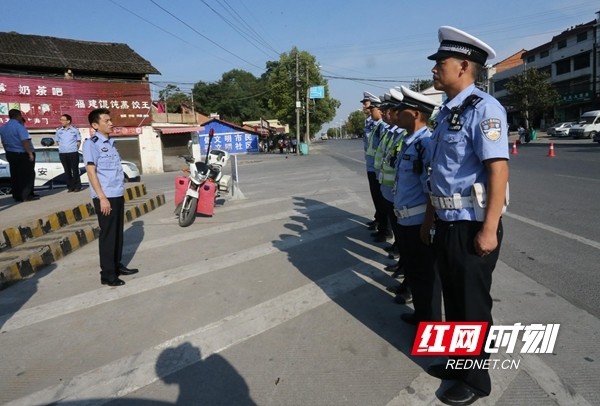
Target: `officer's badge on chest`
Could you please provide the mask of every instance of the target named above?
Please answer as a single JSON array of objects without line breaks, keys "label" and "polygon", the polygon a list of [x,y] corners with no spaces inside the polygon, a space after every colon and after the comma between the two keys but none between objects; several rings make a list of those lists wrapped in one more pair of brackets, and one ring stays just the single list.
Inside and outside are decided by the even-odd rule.
[{"label": "officer's badge on chest", "polygon": [[492,118],[483,120],[480,124],[480,127],[484,137],[491,141],[496,141],[500,139],[501,133],[501,123],[500,119]]}]

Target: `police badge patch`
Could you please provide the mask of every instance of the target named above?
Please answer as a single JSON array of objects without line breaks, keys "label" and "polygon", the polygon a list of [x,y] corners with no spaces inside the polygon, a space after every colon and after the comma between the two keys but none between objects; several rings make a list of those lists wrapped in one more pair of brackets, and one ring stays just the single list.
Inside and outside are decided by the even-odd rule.
[{"label": "police badge patch", "polygon": [[499,140],[501,135],[501,123],[500,119],[492,118],[483,120],[480,124],[480,128],[485,138],[489,140],[494,142]]}]

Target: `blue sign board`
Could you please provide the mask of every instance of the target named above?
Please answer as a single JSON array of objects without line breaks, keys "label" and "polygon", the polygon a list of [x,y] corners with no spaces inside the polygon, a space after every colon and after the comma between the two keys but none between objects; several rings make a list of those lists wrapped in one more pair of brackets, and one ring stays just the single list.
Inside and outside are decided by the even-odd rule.
[{"label": "blue sign board", "polygon": [[309,92],[309,98],[314,99],[324,98],[325,94],[324,86],[311,86]]},{"label": "blue sign board", "polygon": [[[221,149],[233,154],[237,153],[258,152],[258,137],[256,134],[252,134],[241,132],[231,132],[227,133],[215,133],[212,140],[211,146],[211,150],[216,149]],[[199,137],[201,152],[203,156],[206,154],[209,140],[208,134],[200,134]]]}]

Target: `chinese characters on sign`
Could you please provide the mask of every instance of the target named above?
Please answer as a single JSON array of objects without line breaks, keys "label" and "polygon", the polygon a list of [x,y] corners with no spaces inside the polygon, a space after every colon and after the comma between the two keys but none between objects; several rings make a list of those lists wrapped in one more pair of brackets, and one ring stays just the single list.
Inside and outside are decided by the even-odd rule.
[{"label": "chinese characters on sign", "polygon": [[73,125],[80,127],[88,126],[87,114],[93,109],[102,107],[111,110],[111,117],[115,126],[130,127],[139,127],[150,124],[151,120],[150,116],[151,106],[149,83],[101,82],[93,81],[19,77],[9,76],[0,76],[0,125],[8,121],[8,111],[14,108],[22,111],[26,120],[26,126],[32,129],[45,128],[57,128],[60,124],[59,119],[62,114],[70,114],[73,118]]},{"label": "chinese characters on sign", "polygon": [[487,353],[498,353],[501,348],[508,354],[514,354],[516,343],[522,343],[519,353],[524,354],[545,354],[552,353],[561,324],[539,324],[523,325],[519,322],[512,325],[495,325],[491,327],[484,346],[484,340],[488,322],[426,322],[420,323],[412,350],[411,355],[479,356],[482,349]]},{"label": "chinese characters on sign", "polygon": [[[258,152],[258,135],[239,132],[240,133],[231,133],[215,134],[212,140],[211,146],[211,150],[216,149],[220,149],[232,153],[237,153]],[[200,145],[202,154],[206,154],[208,145],[208,135],[204,134],[200,134]]]}]

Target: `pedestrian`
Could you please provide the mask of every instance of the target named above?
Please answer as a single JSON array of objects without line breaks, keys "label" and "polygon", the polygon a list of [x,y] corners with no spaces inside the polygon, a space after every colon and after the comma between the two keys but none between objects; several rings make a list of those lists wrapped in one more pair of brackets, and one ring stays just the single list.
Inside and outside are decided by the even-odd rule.
[{"label": "pedestrian", "polygon": [[[496,99],[474,86],[487,60],[495,57],[495,51],[488,45],[471,35],[452,27],[444,26],[439,29],[439,50],[427,58],[436,62],[432,70],[435,89],[444,91],[447,97],[440,109],[432,136],[433,152],[429,182],[430,198],[426,220],[421,229],[422,241],[429,241],[429,229],[435,208],[435,234],[433,240],[436,267],[441,279],[446,321],[467,322],[471,321],[488,322],[488,332],[492,322],[492,299],[490,293],[493,272],[499,255],[503,233],[501,216],[506,200],[508,176],[508,128],[506,111]],[[442,379],[452,379],[457,381],[440,396],[443,403],[455,405],[466,405],[491,392],[491,383],[488,369],[477,368],[490,356],[483,351],[479,357],[471,357],[476,367],[470,370],[446,369],[444,364],[429,366],[428,373]]]},{"label": "pedestrian", "polygon": [[403,261],[404,274],[411,294],[415,312],[402,314],[401,319],[409,324],[416,325],[422,321],[441,321],[441,285],[434,269],[433,248],[421,240],[420,230],[425,218],[428,198],[427,187],[427,166],[431,158],[432,149],[430,142],[431,132],[426,124],[438,103],[428,97],[402,86],[400,90],[390,89],[391,96],[394,102],[392,118],[393,123],[405,129],[406,133],[396,148],[397,154],[395,161],[396,166],[394,194],[394,210],[397,218],[401,257]]},{"label": "pedestrian", "polygon": [[21,111],[17,109],[10,109],[8,113],[9,119],[7,123],[0,127],[0,136],[6,154],[6,158],[9,164],[11,179],[11,186],[13,199],[17,202],[39,200],[38,196],[34,194],[35,170],[35,154],[30,134],[25,127],[25,120]]},{"label": "pedestrian", "polygon": [[59,157],[64,170],[68,192],[79,192],[81,189],[81,184],[79,168],[79,149],[81,145],[81,136],[79,130],[75,127],[71,125],[72,117],[68,114],[63,114],[60,118],[61,126],[56,130],[55,139],[58,145]]},{"label": "pedestrian", "polygon": [[111,286],[120,286],[125,284],[119,275],[131,275],[137,273],[139,269],[129,269],[121,263],[123,246],[124,212],[124,175],[121,164],[121,158],[113,140],[109,136],[113,127],[109,109],[100,108],[91,111],[88,116],[88,120],[91,126],[95,131],[95,135],[85,141],[83,147],[83,154],[90,185],[90,191],[100,228],[99,247],[101,284]]}]

